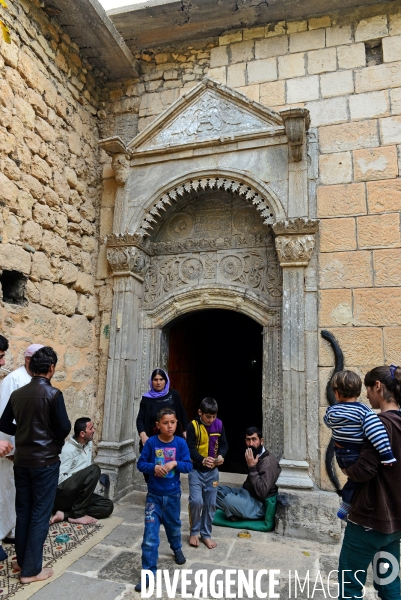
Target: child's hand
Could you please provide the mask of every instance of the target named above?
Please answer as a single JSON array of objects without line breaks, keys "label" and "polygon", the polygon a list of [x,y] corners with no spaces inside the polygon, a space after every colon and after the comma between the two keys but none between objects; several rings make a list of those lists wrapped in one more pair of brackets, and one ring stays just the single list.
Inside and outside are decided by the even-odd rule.
[{"label": "child's hand", "polygon": [[220,465],[224,463],[224,459],[220,454],[215,460],[215,464],[218,465]]},{"label": "child's hand", "polygon": [[154,475],[157,477],[162,477],[168,473],[168,470],[166,469],[166,465],[155,465],[154,471]]},{"label": "child's hand", "polygon": [[204,458],[202,462],[203,465],[211,469],[215,467],[215,460],[213,457],[209,457],[209,456],[205,458]]},{"label": "child's hand", "polygon": [[164,466],[165,470],[166,468],[166,473],[170,472],[173,469],[177,466],[177,462],[175,461],[168,461]]}]

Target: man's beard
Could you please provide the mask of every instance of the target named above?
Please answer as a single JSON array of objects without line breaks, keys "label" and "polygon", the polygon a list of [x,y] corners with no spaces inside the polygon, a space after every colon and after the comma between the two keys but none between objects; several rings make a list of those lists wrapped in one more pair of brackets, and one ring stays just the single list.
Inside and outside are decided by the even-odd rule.
[{"label": "man's beard", "polygon": [[260,453],[262,449],[262,445],[261,445],[257,447],[251,446],[251,449],[253,453],[254,458],[256,458]]}]

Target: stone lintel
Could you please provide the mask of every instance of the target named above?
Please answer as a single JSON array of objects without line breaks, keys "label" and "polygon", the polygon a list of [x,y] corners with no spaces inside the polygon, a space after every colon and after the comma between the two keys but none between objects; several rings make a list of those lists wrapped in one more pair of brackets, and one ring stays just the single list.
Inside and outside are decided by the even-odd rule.
[{"label": "stone lintel", "polygon": [[279,488],[313,489],[314,485],[313,482],[308,473],[309,465],[307,461],[286,459],[281,459],[280,461],[281,473],[277,482]]}]

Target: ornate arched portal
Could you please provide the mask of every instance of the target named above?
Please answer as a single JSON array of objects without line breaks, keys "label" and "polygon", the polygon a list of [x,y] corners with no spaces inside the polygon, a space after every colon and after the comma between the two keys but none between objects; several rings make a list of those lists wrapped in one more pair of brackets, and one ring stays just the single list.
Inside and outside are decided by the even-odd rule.
[{"label": "ornate arched portal", "polygon": [[206,308],[227,308],[250,316],[263,326],[264,344],[263,379],[263,426],[269,443],[281,457],[282,471],[278,485],[293,490],[312,489],[317,480],[318,451],[317,312],[315,269],[311,261],[317,228],[313,190],[314,164],[312,155],[309,171],[306,138],[309,111],[302,109],[289,109],[278,114],[207,78],[183,96],[126,146],[119,137],[103,140],[100,145],[112,155],[117,187],[113,233],[107,240],[107,257],[114,279],[114,293],[106,392],[104,424],[97,462],[110,473],[113,496],[118,497],[130,489],[137,446],[134,417],[150,371],[158,364],[167,365],[168,348],[166,331],[169,323],[181,315]]}]

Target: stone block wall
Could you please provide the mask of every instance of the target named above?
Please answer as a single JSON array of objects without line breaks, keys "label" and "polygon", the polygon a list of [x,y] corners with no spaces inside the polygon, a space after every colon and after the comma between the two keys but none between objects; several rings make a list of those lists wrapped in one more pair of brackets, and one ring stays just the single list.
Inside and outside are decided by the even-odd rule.
[{"label": "stone block wall", "polygon": [[25,277],[25,291],[19,304],[7,302],[0,296],[0,330],[11,341],[6,363],[8,370],[23,365],[23,350],[32,341],[53,346],[60,357],[54,382],[64,393],[69,414],[72,421],[79,416],[90,415],[99,426],[102,419],[102,399],[98,394],[98,370],[100,325],[98,297],[95,277],[97,269],[102,157],[97,146],[98,137],[99,83],[90,66],[82,58],[78,47],[58,24],[56,16],[37,0],[15,0],[0,8],[0,19],[9,27],[11,44],[0,38],[0,270],[16,272]]},{"label": "stone block wall", "polygon": [[[209,39],[184,48],[147,49],[136,57],[141,60],[143,75],[138,79],[116,84],[109,91],[109,134],[113,134],[113,125],[122,114],[141,130],[205,74],[276,110],[294,106],[303,106],[310,110],[312,130],[318,139],[318,172],[311,196],[311,216],[320,218],[320,235],[318,261],[319,327],[330,329],[337,337],[344,351],[346,366],[362,374],[374,365],[401,361],[401,311],[400,307],[401,261],[400,214],[401,204],[401,185],[399,176],[401,146],[401,13],[398,5],[388,3],[295,22],[270,23],[250,29],[231,30],[217,39]],[[327,343],[321,339],[319,353],[321,414],[326,408],[325,386],[333,365],[333,355]],[[328,434],[322,424],[320,436],[321,451],[321,485],[330,490],[323,463]]]}]

